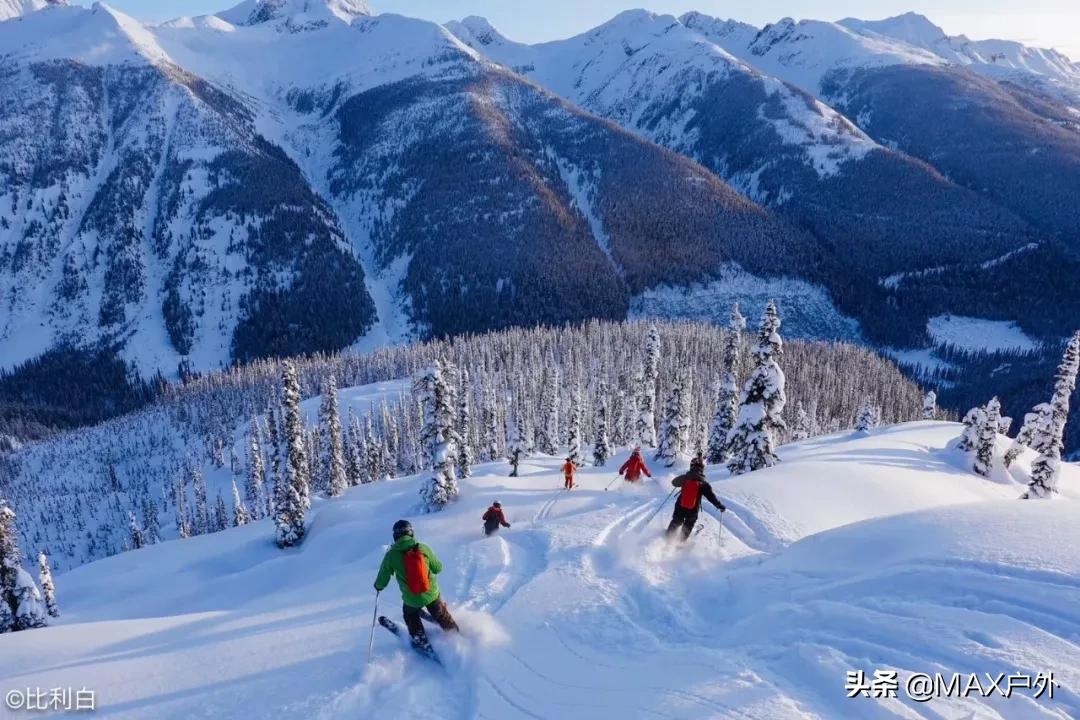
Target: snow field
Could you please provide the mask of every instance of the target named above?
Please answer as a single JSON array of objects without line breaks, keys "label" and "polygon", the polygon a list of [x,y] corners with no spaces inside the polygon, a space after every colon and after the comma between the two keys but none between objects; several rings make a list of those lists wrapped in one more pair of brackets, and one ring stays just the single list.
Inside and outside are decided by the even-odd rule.
[{"label": "snow field", "polygon": [[[97,689],[98,715],[113,718],[428,718],[1065,718],[1080,715],[1080,543],[1080,472],[1066,466],[1062,497],[1048,502],[1017,502],[1030,455],[990,483],[969,472],[966,458],[947,448],[961,426],[928,422],[883,428],[868,435],[841,434],[783,447],[780,467],[731,479],[710,468],[715,491],[727,505],[721,543],[714,509],[702,510],[703,528],[689,547],[670,547],[659,535],[670,518],[671,502],[649,520],[668,491],[671,473],[652,466],[658,482],[604,489],[627,454],[620,451],[605,468],[582,468],[577,489],[563,493],[559,457],[531,457],[511,479],[504,463],[480,466],[462,485],[461,499],[441,514],[418,515],[420,476],[353,488],[341,500],[314,500],[307,540],[297,549],[278,551],[268,522],[110,557],[56,577],[63,617],[55,627],[6,636],[0,644],[0,688],[74,686]],[[372,585],[393,521],[406,516],[445,563],[439,586],[465,633],[459,638],[431,632],[446,671],[417,657],[387,631],[376,628],[372,665],[365,666],[374,596]],[[955,698],[921,702],[845,697],[845,673],[887,668],[906,672],[1053,672],[1060,685],[1054,700]],[[502,502],[512,528],[484,538],[479,517],[496,498]],[[379,613],[401,618],[395,584],[380,597]]]}]

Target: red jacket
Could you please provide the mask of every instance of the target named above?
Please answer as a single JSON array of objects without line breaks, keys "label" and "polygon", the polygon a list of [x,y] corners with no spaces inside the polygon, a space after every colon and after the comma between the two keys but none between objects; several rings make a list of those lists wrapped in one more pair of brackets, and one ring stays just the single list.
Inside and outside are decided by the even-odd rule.
[{"label": "red jacket", "polygon": [[567,477],[573,477],[573,476],[577,468],[577,466],[573,463],[567,460],[562,467],[563,474]]},{"label": "red jacket", "polygon": [[484,514],[482,518],[486,525],[493,526],[501,525],[504,527],[509,527],[501,508],[496,508],[492,505]]},{"label": "red jacket", "polygon": [[619,469],[619,475],[625,475],[625,480],[632,481],[639,481],[642,471],[646,475],[651,478],[651,473],[645,464],[640,453],[633,453],[630,457]]}]

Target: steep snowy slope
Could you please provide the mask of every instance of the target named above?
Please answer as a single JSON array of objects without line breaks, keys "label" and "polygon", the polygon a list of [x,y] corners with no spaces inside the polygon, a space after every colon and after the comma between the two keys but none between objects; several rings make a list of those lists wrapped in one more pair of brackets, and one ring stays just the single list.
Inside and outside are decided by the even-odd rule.
[{"label": "steep snowy slope", "polygon": [[[894,37],[866,30],[866,24],[783,20],[768,26],[747,42],[747,33],[726,32],[726,25],[696,16],[692,24],[728,51],[760,69],[802,87],[831,104],[880,143],[925,160],[956,183],[988,197],[1046,231],[1060,236],[1075,247],[1074,231],[1080,224],[1080,209],[1070,199],[1080,193],[1080,136],[1067,119],[1074,115],[1053,99],[974,72],[952,52],[941,55]],[[921,24],[914,31],[904,22],[883,26],[894,34],[921,42],[929,31]]]},{"label": "steep snowy slope", "polygon": [[0,21],[2,21],[20,17],[36,11],[52,7],[68,5],[68,0],[0,0]]},{"label": "steep snowy slope", "polygon": [[[1080,712],[1080,655],[1073,641],[1080,623],[1075,604],[1080,562],[1076,541],[1080,479],[1070,467],[1064,496],[1051,502],[1017,502],[1017,486],[985,481],[956,466],[961,459],[944,448],[959,426],[927,423],[881,429],[868,437],[836,436],[786,448],[782,466],[733,480],[714,479],[715,490],[729,505],[720,539],[715,512],[705,511],[703,530],[686,551],[668,547],[659,537],[669,510],[649,520],[667,491],[661,484],[603,491],[615,467],[583,470],[579,489],[560,494],[556,458],[533,458],[517,479],[505,478],[505,466],[482,467],[463,486],[462,500],[440,514],[415,515],[417,478],[359,487],[340,500],[315,502],[305,545],[286,553],[275,549],[265,522],[209,537],[159,545],[82,567],[56,579],[65,614],[56,627],[6,636],[0,644],[0,674],[5,687],[86,687],[96,689],[99,714],[119,718],[272,718],[287,714],[316,718],[579,718],[618,717],[806,718],[1071,717]],[[419,660],[381,629],[374,637],[374,662],[365,668],[374,578],[393,520],[407,516],[445,562],[439,583],[465,631],[460,639],[433,634],[449,673]],[[935,699],[925,703],[905,699],[905,681],[913,673],[1054,673],[1054,699],[1017,689],[1013,697]],[[898,669],[900,687],[897,699],[846,698],[847,672]],[[480,533],[480,514],[494,499],[501,499],[513,527],[489,539]],[[379,612],[399,616],[396,588],[381,597]]]},{"label": "steep snowy slope", "polygon": [[[446,26],[477,51],[516,70],[578,104],[660,144],[700,161],[743,193],[791,217],[820,237],[835,265],[823,280],[847,312],[869,326],[870,337],[896,342],[918,339],[926,319],[891,311],[875,280],[894,272],[991,258],[1031,242],[1036,234],[1028,224],[971,191],[956,186],[931,167],[904,154],[877,144],[846,118],[816,98],[742,62],[705,37],[706,32],[723,33],[728,40],[741,34],[742,26],[714,26],[698,15],[677,18],[630,10],[595,29],[571,39],[532,46],[513,43],[479,17]],[[856,45],[861,38],[840,28]]]}]

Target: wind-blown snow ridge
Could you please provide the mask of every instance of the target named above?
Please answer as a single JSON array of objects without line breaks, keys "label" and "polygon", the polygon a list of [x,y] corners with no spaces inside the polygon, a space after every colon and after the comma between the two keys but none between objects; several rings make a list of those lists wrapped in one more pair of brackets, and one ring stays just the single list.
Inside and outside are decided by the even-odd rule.
[{"label": "wind-blown snow ridge", "polygon": [[336,20],[348,23],[359,17],[369,16],[373,13],[365,0],[246,0],[238,5],[217,15],[234,25],[257,25],[286,19],[289,29],[302,29],[305,25],[325,23],[330,20]]},{"label": "wind-blown snow ridge", "polygon": [[[95,687],[99,711],[132,720],[189,718],[213,709],[214,717],[263,719],[290,713],[322,720],[376,717],[445,720],[449,717],[566,718],[665,716],[785,720],[855,716],[862,708],[880,718],[999,717],[1070,717],[1080,713],[1080,652],[1073,641],[1080,624],[1074,598],[1080,583],[1080,550],[1076,525],[1080,480],[1072,466],[1065,469],[1063,496],[1054,501],[1019,503],[1016,484],[985,481],[964,468],[965,458],[946,447],[960,429],[951,423],[916,423],[859,434],[835,435],[783,448],[781,466],[732,480],[710,471],[718,495],[728,506],[721,533],[712,509],[704,510],[702,531],[684,552],[668,547],[659,537],[669,512],[649,518],[665,495],[669,473],[657,472],[661,484],[603,492],[614,466],[582,469],[577,490],[560,494],[559,458],[535,457],[522,464],[522,477],[507,480],[504,465],[482,466],[463,486],[462,500],[440,514],[412,516],[420,477],[356,487],[340,500],[315,502],[305,544],[287,553],[274,548],[266,520],[220,534],[161,544],[94,563],[55,578],[65,616],[51,629],[10,635],[0,647],[0,679],[6,687]],[[374,636],[374,663],[364,668],[374,596],[370,588],[394,519],[407,516],[444,562],[439,585],[465,631],[459,639],[432,633],[450,674],[425,664],[382,630]],[[891,668],[908,673],[1053,672],[1059,686],[1054,701],[1018,691],[1013,698],[934,699],[927,704],[845,697],[846,672]],[[492,539],[481,536],[479,514],[495,499],[501,500],[512,526]],[[379,611],[398,617],[397,589],[393,585],[382,596]],[[1017,475],[1029,470],[1030,454],[1015,465]]]},{"label": "wind-blown snow ridge", "polygon": [[47,12],[33,12],[22,17],[20,23],[11,22],[0,24],[0,56],[10,55],[22,61],[74,60],[90,65],[155,64],[168,61],[169,57],[158,44],[151,30],[136,20],[98,1],[89,9],[76,6],[59,5],[49,8]]}]

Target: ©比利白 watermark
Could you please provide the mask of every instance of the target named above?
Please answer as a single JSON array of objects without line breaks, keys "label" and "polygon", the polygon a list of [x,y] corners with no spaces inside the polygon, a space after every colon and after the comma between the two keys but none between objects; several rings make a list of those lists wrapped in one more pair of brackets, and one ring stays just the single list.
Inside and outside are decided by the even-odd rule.
[{"label": "\u00a9\u6bd4\u5229\u767d watermark", "polygon": [[845,688],[848,697],[889,698],[906,697],[917,702],[927,702],[936,698],[1011,697],[1022,692],[1035,699],[1053,699],[1055,690],[1059,685],[1054,679],[1052,672],[1022,673],[912,673],[902,678],[897,670],[876,670],[871,677],[863,670],[852,670],[847,672]]},{"label": "\u00a9\u6bd4\u5229\u767d watermark", "polygon": [[5,694],[5,707],[11,710],[33,712],[91,712],[97,709],[95,691],[86,688],[76,689],[68,687],[46,688],[28,688],[9,689]]}]

